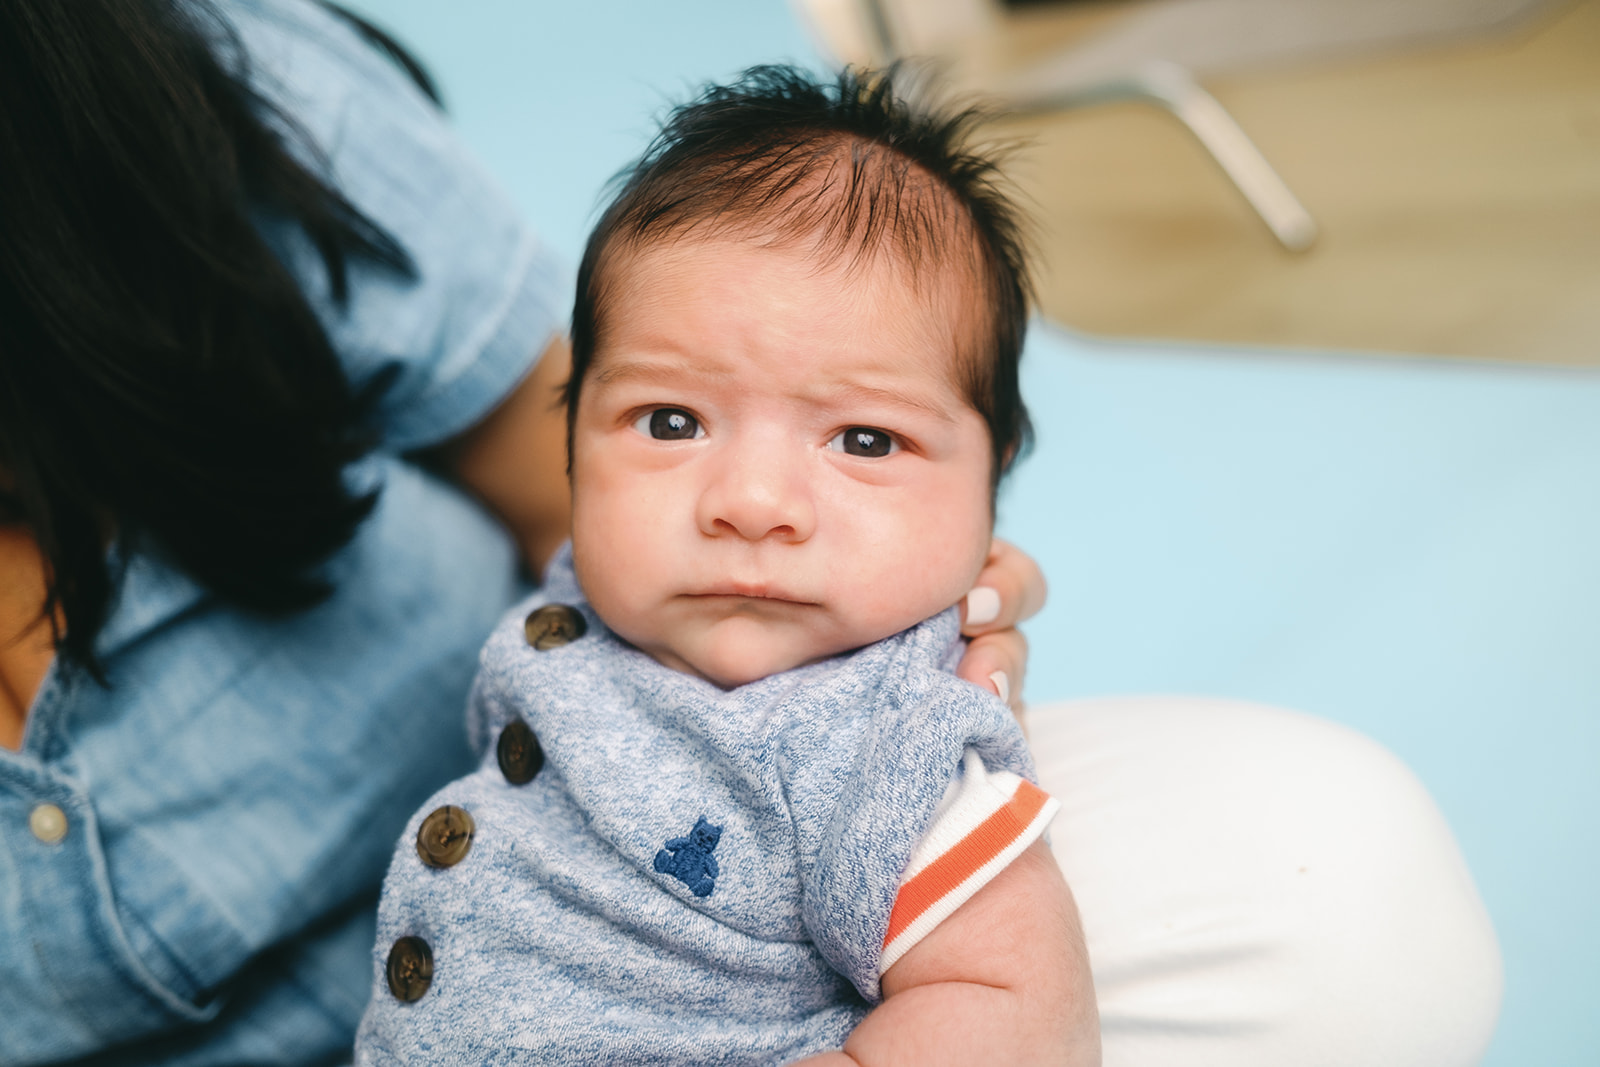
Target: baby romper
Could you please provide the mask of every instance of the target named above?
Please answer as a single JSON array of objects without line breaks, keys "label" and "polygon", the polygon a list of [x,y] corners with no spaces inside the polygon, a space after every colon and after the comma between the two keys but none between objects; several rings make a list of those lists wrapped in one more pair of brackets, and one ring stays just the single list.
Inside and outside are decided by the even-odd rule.
[{"label": "baby romper", "polygon": [[880,973],[1043,832],[1057,804],[1031,784],[1032,764],[1016,721],[1000,700],[950,673],[962,649],[954,610],[866,648],[729,690],[662,666],[609,632],[583,601],[563,548],[541,592],[504,619],[485,647],[468,714],[480,770],[442,790],[413,818],[391,864],[380,909],[374,992],[358,1038],[357,1063],[529,1064],[780,1063],[838,1046],[878,999]]}]

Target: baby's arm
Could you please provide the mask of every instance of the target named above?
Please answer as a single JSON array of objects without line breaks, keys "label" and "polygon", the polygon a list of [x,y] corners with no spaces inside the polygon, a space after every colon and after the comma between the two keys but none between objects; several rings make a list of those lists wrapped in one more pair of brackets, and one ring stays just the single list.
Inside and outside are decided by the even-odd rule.
[{"label": "baby's arm", "polygon": [[795,1067],[884,1067],[892,1065],[970,1064],[974,1063],[1096,1065],[1101,1062],[1098,1019],[1086,950],[1075,905],[1053,856],[1042,840],[1035,842],[903,956],[882,977],[884,1001],[851,1032],[842,1051],[811,1057]]}]

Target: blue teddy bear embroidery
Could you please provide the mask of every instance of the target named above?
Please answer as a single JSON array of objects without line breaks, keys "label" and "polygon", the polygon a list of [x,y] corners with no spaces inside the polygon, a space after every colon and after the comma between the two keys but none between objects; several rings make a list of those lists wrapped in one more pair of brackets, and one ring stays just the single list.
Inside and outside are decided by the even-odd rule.
[{"label": "blue teddy bear embroidery", "polygon": [[669,839],[654,858],[654,867],[657,872],[671,875],[684,882],[696,897],[706,897],[713,891],[719,868],[717,861],[711,854],[719,842],[723,828],[709,823],[701,814],[688,836]]}]

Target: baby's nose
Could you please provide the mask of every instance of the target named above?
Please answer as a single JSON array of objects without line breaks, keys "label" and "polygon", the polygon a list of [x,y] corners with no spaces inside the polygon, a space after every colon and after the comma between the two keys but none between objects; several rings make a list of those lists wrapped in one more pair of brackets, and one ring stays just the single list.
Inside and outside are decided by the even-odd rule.
[{"label": "baby's nose", "polygon": [[753,541],[765,540],[802,541],[812,536],[816,517],[807,464],[781,450],[767,449],[731,458],[714,476],[701,496],[699,520],[702,531],[713,536],[734,535]]}]

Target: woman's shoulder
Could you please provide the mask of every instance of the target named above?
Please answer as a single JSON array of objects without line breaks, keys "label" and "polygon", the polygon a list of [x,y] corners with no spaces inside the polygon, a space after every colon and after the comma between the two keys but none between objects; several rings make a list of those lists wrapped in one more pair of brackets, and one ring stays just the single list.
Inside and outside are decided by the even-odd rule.
[{"label": "woman's shoulder", "polygon": [[245,76],[254,91],[289,123],[283,133],[300,160],[329,180],[356,209],[395,239],[414,265],[410,277],[365,259],[348,263],[348,296],[335,300],[319,252],[301,230],[264,210],[257,220],[263,235],[297,278],[357,390],[378,387],[376,423],[385,449],[398,453],[439,443],[477,423],[518,384],[564,321],[570,300],[566,268],[532,232],[508,197],[457,136],[444,114],[405,71],[360,35],[351,23],[320,6],[301,0],[227,0],[218,6],[240,45]]}]

